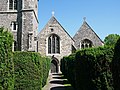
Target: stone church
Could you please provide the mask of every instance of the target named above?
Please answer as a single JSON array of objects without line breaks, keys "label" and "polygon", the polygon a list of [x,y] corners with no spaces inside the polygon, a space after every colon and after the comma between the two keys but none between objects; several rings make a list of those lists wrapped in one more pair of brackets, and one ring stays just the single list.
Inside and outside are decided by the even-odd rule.
[{"label": "stone church", "polygon": [[51,64],[51,71],[52,73],[57,72],[59,72],[60,68],[59,69],[60,63],[60,61],[63,56],[67,56],[74,52],[77,49],[87,48],[91,47],[95,47],[103,45],[103,43],[101,39],[99,37],[88,24],[84,19],[84,21],[82,25],[73,38],[72,38],[62,25],[59,22],[55,17],[54,15],[53,15],[43,29],[38,33],[38,4],[39,0],[1,0],[0,3],[0,27],[4,26],[6,28],[12,32],[14,37],[13,50],[16,51],[16,50],[23,51],[31,51],[38,52],[43,56],[47,56],[51,58],[52,59]]},{"label": "stone church", "polygon": [[[55,17],[56,16],[52,16],[51,18],[45,26],[40,32],[38,35],[38,53],[39,51],[42,55],[51,57],[52,59],[51,70],[53,70],[53,72],[57,72],[59,70],[59,66],[61,58],[65,57],[63,56],[67,56],[69,55],[77,49],[87,48],[101,46],[103,45],[103,42],[93,30],[87,23],[85,20],[82,25],[73,38],[71,37],[58,21]],[[54,69],[52,68],[56,68],[56,70]]]}]

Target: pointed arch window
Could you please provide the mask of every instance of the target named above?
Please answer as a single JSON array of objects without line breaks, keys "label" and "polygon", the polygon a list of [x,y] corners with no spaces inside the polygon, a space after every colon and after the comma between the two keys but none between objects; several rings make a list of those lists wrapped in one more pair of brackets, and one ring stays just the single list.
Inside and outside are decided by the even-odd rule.
[{"label": "pointed arch window", "polygon": [[53,34],[48,38],[48,54],[59,54],[60,52],[60,39],[57,35]]},{"label": "pointed arch window", "polygon": [[81,46],[79,47],[84,48],[89,48],[93,46],[92,41],[88,40],[89,39],[85,39],[81,42]]},{"label": "pointed arch window", "polygon": [[9,10],[17,10],[17,0],[8,0],[9,4]]}]

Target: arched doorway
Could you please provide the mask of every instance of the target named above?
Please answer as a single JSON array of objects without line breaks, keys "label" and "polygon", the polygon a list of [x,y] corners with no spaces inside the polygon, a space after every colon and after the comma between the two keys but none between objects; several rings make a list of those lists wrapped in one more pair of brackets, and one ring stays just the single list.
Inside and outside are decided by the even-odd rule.
[{"label": "arched doorway", "polygon": [[52,58],[51,65],[51,73],[58,73],[59,68],[58,67],[58,63],[59,65],[58,59],[53,56]]}]

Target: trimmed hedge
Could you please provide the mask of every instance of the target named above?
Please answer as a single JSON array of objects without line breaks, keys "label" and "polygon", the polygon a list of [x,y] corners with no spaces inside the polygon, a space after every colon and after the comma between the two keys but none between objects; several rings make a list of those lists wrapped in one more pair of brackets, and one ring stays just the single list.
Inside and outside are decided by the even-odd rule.
[{"label": "trimmed hedge", "polygon": [[45,57],[43,57],[42,64],[42,71],[41,71],[43,75],[41,76],[43,76],[42,79],[42,86],[43,88],[46,84],[46,83],[48,76],[50,68],[50,59]]},{"label": "trimmed hedge", "polygon": [[67,57],[63,57],[63,59],[61,59],[61,65],[60,68],[61,66],[61,71],[64,75],[64,77],[66,77],[70,83],[71,83],[74,88],[75,86],[75,53],[71,54],[71,55]]},{"label": "trimmed hedge", "polygon": [[2,27],[1,29],[0,27],[0,90],[13,90],[14,88],[14,66],[12,58],[12,47],[13,37],[11,33],[6,30]]},{"label": "trimmed hedge", "polygon": [[[14,52],[14,56],[13,59],[14,57],[15,78],[15,88],[13,89],[18,90],[41,90],[43,85],[43,80],[44,82],[45,83],[46,83],[48,72],[49,72],[50,60],[47,58],[41,57],[39,53],[31,52]],[[43,65],[47,65],[47,69],[46,66],[44,68]],[[43,70],[46,69],[46,70],[44,73]],[[45,75],[46,77],[44,77]]]},{"label": "trimmed hedge", "polygon": [[107,47],[101,47],[97,48],[94,48],[82,50],[77,52],[76,55],[76,62],[75,60],[76,65],[75,68],[76,72],[75,70],[76,76],[76,86],[77,90],[89,90],[87,89],[92,90],[112,90],[113,88],[113,83],[112,74],[110,70],[110,64],[112,60],[114,52],[113,53],[113,48]]},{"label": "trimmed hedge", "polygon": [[116,90],[120,90],[120,84],[119,86],[120,82],[120,38],[119,38],[115,46],[114,56],[113,60],[111,64],[111,68],[113,79],[114,85],[114,89]]},{"label": "trimmed hedge", "polygon": [[70,82],[75,88],[75,90],[112,90],[113,88],[113,83],[112,74],[110,70],[110,64],[112,60],[114,52],[114,49],[109,47],[100,47],[96,48],[92,48],[80,50],[75,53],[77,54],[71,54],[73,55],[71,59],[70,57],[72,56],[64,57],[61,61],[61,70],[63,74],[67,77]]}]

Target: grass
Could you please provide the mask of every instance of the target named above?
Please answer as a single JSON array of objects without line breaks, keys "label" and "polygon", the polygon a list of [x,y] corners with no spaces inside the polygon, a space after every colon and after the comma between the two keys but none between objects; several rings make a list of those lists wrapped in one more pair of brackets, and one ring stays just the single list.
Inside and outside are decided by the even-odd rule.
[{"label": "grass", "polygon": [[[65,90],[74,90],[72,86],[70,85],[72,84],[67,83],[63,85],[66,87]],[[68,82],[68,81],[67,80],[67,82]]]}]

